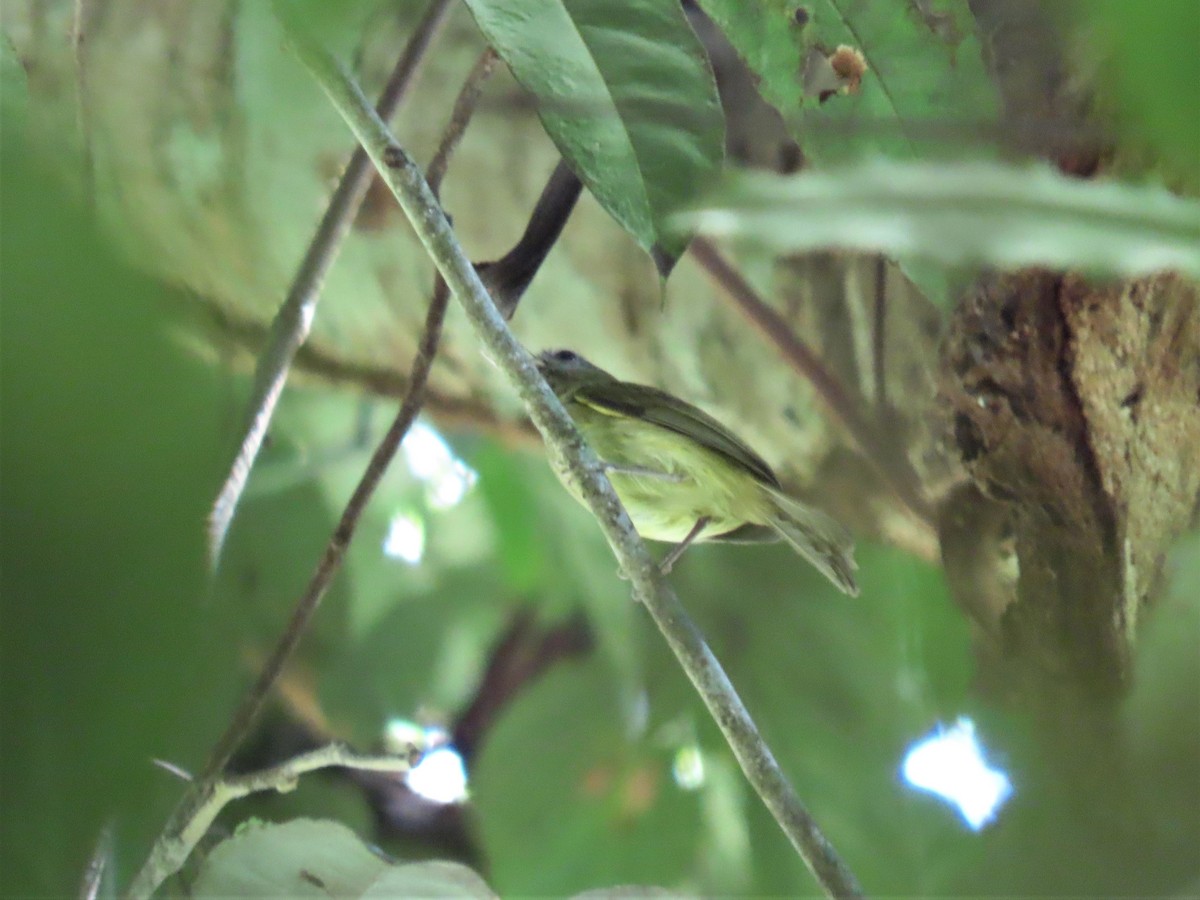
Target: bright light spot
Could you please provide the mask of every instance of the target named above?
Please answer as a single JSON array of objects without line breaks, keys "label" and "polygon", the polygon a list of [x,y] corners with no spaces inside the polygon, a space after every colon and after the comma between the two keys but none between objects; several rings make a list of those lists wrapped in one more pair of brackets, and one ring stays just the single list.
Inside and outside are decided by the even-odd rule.
[{"label": "bright light spot", "polygon": [[448,509],[458,505],[477,480],[477,473],[460,460],[455,459],[449,469],[436,478],[428,482],[427,496],[429,505],[435,509]]},{"label": "bright light spot", "polygon": [[477,473],[455,456],[448,445],[434,428],[419,421],[412,428],[402,444],[402,450],[409,468],[413,475],[426,484],[428,501],[431,507],[438,509],[448,509],[458,504],[477,480]]},{"label": "bright light spot", "polygon": [[397,513],[391,520],[388,531],[383,543],[383,552],[388,557],[401,560],[414,566],[422,560],[425,546],[425,532],[424,521],[417,513]]},{"label": "bright light spot", "polygon": [[976,832],[990,822],[1000,807],[1012,793],[1011,783],[1003,771],[989,767],[983,757],[982,748],[976,737],[974,724],[969,718],[961,717],[949,728],[939,725],[933,732],[912,745],[904,758],[901,771],[905,780],[913,786],[940,796],[956,807],[969,827]]},{"label": "bright light spot", "polygon": [[402,444],[402,451],[411,472],[419,479],[428,480],[434,477],[453,462],[454,457],[447,444],[433,428],[421,422],[417,422],[413,425]]},{"label": "bright light spot", "polygon": [[701,787],[705,781],[705,772],[703,756],[698,746],[694,745],[680,747],[675,756],[673,767],[673,773],[676,783],[685,790],[695,790]]},{"label": "bright light spot", "polygon": [[414,792],[436,803],[449,804],[461,802],[467,799],[467,775],[461,755],[451,746],[445,745],[427,753],[421,760],[406,776],[406,783]]},{"label": "bright light spot", "polygon": [[409,719],[397,717],[387,721],[384,731],[384,745],[390,752],[401,753],[416,747],[425,751],[417,765],[406,774],[404,783],[416,793],[436,803],[447,804],[462,802],[467,799],[467,775],[461,755],[449,744],[450,736],[445,729],[435,726],[423,726]]}]

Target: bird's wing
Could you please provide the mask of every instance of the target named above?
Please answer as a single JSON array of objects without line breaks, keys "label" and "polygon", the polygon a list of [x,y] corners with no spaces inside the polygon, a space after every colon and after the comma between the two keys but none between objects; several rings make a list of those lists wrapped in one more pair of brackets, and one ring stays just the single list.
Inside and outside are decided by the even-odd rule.
[{"label": "bird's wing", "polygon": [[603,382],[603,397],[589,385],[580,386],[572,398],[602,413],[631,416],[688,437],[739,465],[767,484],[779,489],[780,483],[769,465],[726,427],[699,409],[671,395],[652,387],[614,380]]}]

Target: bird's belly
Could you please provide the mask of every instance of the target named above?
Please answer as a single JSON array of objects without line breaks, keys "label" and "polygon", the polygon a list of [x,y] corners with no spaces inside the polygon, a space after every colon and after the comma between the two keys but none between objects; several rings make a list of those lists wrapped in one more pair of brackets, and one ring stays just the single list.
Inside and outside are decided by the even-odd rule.
[{"label": "bird's belly", "polygon": [[609,472],[610,480],[640,535],[646,539],[671,542],[682,541],[700,518],[707,517],[711,520],[697,539],[702,540],[725,533],[748,521],[730,513],[728,503],[714,502],[711,491],[698,487],[690,477],[675,483],[649,477]]},{"label": "bird's belly", "polygon": [[[764,494],[754,476],[731,461],[674,432],[652,425],[622,420],[619,431],[610,430],[607,416],[583,429],[587,438],[602,460],[610,465],[609,478],[640,535],[649,540],[681,542],[702,516],[711,519],[697,540],[715,538],[747,523],[765,523]],[[655,474],[635,474],[625,470],[644,470]]]}]

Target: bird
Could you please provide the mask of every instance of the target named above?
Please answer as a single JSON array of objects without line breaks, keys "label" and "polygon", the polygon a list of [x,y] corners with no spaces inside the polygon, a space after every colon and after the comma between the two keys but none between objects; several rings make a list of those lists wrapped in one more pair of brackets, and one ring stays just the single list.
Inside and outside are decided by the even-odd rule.
[{"label": "bird", "polygon": [[[650,386],[622,381],[569,349],[544,350],[536,359],[537,367],[601,461],[608,478],[642,538],[675,544],[660,565],[665,575],[691,544],[704,541],[756,542],[782,539],[841,590],[854,597],[859,591],[854,575],[857,569],[850,534],[830,516],[789,496],[767,462],[729,429],[703,411],[672,394]],[[570,493],[584,502],[574,485],[559,473]]]}]

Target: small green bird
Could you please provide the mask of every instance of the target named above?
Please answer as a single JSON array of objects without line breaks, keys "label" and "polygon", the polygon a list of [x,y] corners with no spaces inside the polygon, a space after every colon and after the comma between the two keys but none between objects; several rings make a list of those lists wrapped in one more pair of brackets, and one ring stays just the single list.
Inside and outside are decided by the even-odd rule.
[{"label": "small green bird", "polygon": [[677,543],[662,563],[666,573],[690,543],[709,540],[749,542],[782,538],[844,592],[857,596],[852,540],[842,526],[828,516],[786,495],[770,466],[727,428],[694,406],[657,388],[621,381],[570,350],[552,350],[538,355],[537,366],[606,467],[609,478],[639,533],[647,539]]}]

